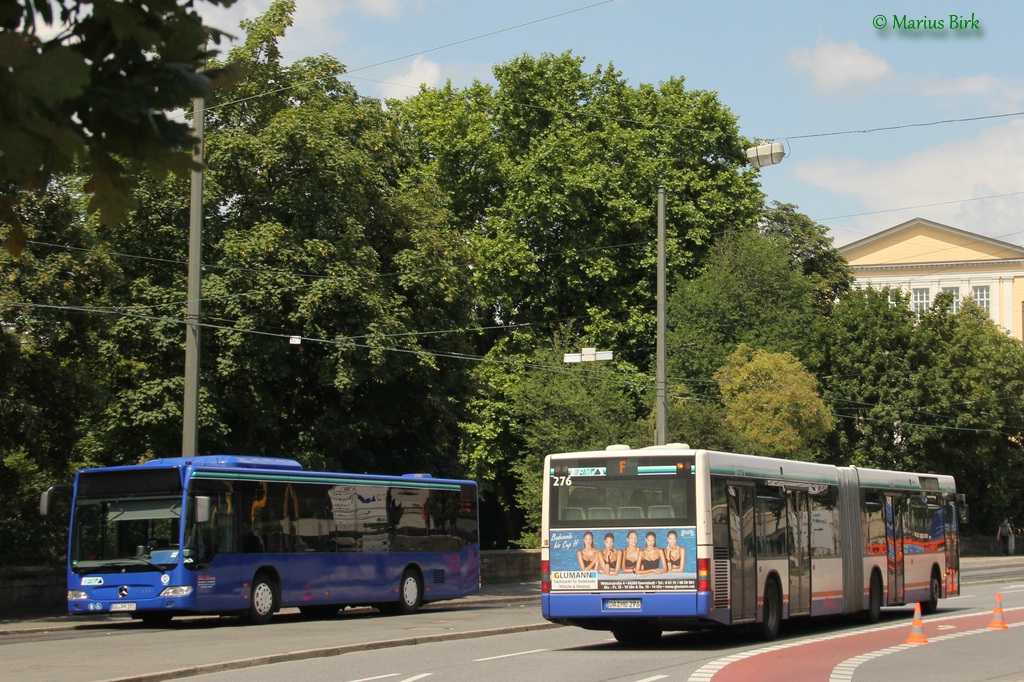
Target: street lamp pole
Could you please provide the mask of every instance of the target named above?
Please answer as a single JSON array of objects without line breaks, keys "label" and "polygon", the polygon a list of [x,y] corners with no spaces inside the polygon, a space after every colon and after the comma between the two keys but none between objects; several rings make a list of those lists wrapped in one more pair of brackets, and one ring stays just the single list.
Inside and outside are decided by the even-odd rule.
[{"label": "street lamp pole", "polygon": [[[665,189],[663,185],[658,187],[657,228],[657,273],[656,370],[655,445],[667,445],[667,353],[666,330],[666,240]],[[780,163],[786,155],[784,145],[770,141],[764,141],[760,144],[746,150],[747,159],[751,166],[758,169]]]},{"label": "street lamp pole", "polygon": [[666,245],[665,187],[660,185],[658,189],[657,228],[657,277],[656,368],[656,414],[655,445],[663,445],[667,443],[667,354],[666,331]]},{"label": "street lamp pole", "polygon": [[[189,253],[187,284],[186,345],[184,386],[182,456],[188,458],[196,456],[198,449],[198,422],[199,400],[201,287],[201,256],[203,173],[202,168],[192,171],[191,186]],[[193,159],[200,167],[203,161],[204,127],[204,98],[195,98],[193,104],[193,119],[194,133],[197,140],[193,153]]]}]

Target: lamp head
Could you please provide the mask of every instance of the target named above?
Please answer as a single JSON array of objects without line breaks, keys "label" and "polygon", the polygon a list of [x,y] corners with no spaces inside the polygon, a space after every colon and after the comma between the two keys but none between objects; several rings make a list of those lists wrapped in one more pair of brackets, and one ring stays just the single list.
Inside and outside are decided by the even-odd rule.
[{"label": "lamp head", "polygon": [[757,146],[746,149],[747,160],[753,167],[758,168],[773,165],[780,163],[785,156],[785,151],[783,143],[773,142],[766,142]]}]

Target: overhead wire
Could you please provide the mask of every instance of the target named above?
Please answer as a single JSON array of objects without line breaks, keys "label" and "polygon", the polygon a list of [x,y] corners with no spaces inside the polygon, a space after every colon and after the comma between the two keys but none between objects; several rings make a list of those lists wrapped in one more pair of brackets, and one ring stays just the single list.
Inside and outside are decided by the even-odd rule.
[{"label": "overhead wire", "polygon": [[[652,382],[653,378],[645,373],[625,375],[620,371],[595,370],[562,365],[547,364],[521,359],[506,358],[432,349],[391,346],[373,343],[357,343],[356,338],[371,339],[372,335],[361,337],[339,336],[333,339],[318,338],[299,334],[279,333],[201,322],[200,327],[213,330],[254,335],[285,340],[336,346],[345,346],[377,351],[391,352],[513,367],[553,374],[570,374],[605,381],[610,381],[623,386],[643,386]],[[153,321],[168,322],[185,325],[186,319],[141,314],[128,311],[90,308],[79,306],[61,306],[20,302],[2,302],[0,306],[58,309],[73,312],[110,314]],[[985,432],[1007,437],[1015,437],[1018,431],[1005,431],[1001,429],[951,426],[947,424],[929,424],[925,422],[900,422],[905,426],[916,426],[950,431]],[[668,377],[670,386],[717,384],[714,380],[691,379],[679,377]],[[917,414],[927,414],[939,419],[951,419],[957,415],[934,411],[922,406],[903,406]],[[683,398],[713,404],[720,400],[713,394],[688,392]],[[830,409],[831,414],[836,418],[866,421],[884,421],[861,414],[849,415]],[[877,407],[877,404],[838,399],[833,402],[856,404],[866,408]],[[999,400],[1014,400],[1017,396],[1005,396]],[[963,406],[975,401],[964,401]],[[389,338],[384,334],[380,338]]]}]

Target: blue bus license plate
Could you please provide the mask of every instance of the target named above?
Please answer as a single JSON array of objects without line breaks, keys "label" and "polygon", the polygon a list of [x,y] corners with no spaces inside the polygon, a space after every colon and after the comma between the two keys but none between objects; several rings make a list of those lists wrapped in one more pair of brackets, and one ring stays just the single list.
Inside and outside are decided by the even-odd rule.
[{"label": "blue bus license plate", "polygon": [[610,610],[615,609],[640,609],[642,604],[641,599],[605,599],[605,608]]},{"label": "blue bus license plate", "polygon": [[136,611],[136,603],[120,602],[118,603],[112,603],[110,609],[112,611]]}]

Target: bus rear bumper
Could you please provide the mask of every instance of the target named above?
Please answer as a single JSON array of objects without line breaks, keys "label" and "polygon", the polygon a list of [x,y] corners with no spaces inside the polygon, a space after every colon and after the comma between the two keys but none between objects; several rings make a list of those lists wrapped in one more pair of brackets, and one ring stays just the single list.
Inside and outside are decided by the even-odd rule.
[{"label": "bus rear bumper", "polygon": [[557,623],[578,625],[589,629],[612,630],[623,622],[643,620],[666,623],[665,629],[684,629],[712,625],[711,616],[713,601],[711,592],[659,593],[625,593],[565,593],[543,594],[541,598],[542,613],[545,618]]}]

